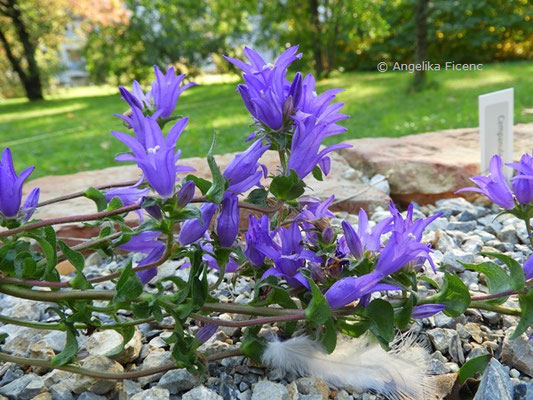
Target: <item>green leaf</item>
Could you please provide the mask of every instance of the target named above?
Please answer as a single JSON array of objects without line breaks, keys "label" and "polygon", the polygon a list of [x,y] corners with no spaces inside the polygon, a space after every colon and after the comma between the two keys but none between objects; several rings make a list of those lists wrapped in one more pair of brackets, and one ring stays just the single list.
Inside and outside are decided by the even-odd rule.
[{"label": "green leaf", "polygon": [[65,256],[80,273],[83,269],[85,264],[85,260],[82,254],[81,253],[71,249],[67,244],[62,241],[59,241],[59,246],[61,250]]},{"label": "green leaf", "polygon": [[324,325],[324,330],[321,336],[320,341],[328,353],[332,353],[336,347],[337,341],[337,329],[333,318],[330,318]]},{"label": "green leaf", "polygon": [[318,165],[317,166],[316,165],[312,171],[312,173],[313,177],[319,181],[323,181],[323,175],[322,171]]},{"label": "green leaf", "polygon": [[276,176],[272,181],[270,187],[270,191],[276,198],[276,199],[284,201],[293,200],[301,196],[305,191],[305,183],[301,180],[299,178],[295,171],[291,169],[288,176],[284,175]]},{"label": "green leaf", "polygon": [[37,267],[36,263],[32,256],[31,252],[24,252],[18,253],[15,257],[14,262],[14,266],[15,276],[22,279],[34,277]]},{"label": "green leaf", "polygon": [[511,339],[516,339],[530,327],[533,326],[533,287],[525,294],[519,295],[519,301],[521,309],[521,315],[520,320],[511,337]]},{"label": "green leaf", "polygon": [[202,195],[206,195],[206,194],[212,185],[208,180],[189,174],[190,175],[187,175],[183,181],[184,182],[188,181],[190,180],[194,182],[196,187],[201,191]]},{"label": "green leaf", "polygon": [[309,277],[306,277],[309,283],[311,288],[312,298],[308,306],[305,311],[306,320],[315,322],[317,324],[324,324],[331,318],[332,314],[331,309],[325,297],[320,290],[313,280]]},{"label": "green leaf", "polygon": [[122,342],[117,346],[106,353],[105,356],[110,357],[116,356],[117,355],[122,352],[125,346],[133,337],[135,333],[135,327],[133,326],[129,326],[127,327],[120,328],[115,330],[119,333],[120,333],[123,338]]},{"label": "green leaf", "polygon": [[394,339],[394,311],[392,305],[387,301],[380,299],[375,299],[363,310],[363,316],[367,317],[372,323],[369,328],[370,330],[382,343],[387,344]]},{"label": "green leaf", "polygon": [[[258,282],[255,287],[254,292],[254,299],[248,304],[258,306],[267,306],[272,304],[276,304],[288,309],[294,309],[298,308],[296,304],[292,299],[288,291],[277,285],[277,280],[275,276],[270,276],[265,279]],[[290,321],[285,324],[285,330],[288,335],[292,335],[295,330],[297,325],[297,321]],[[259,296],[261,292],[261,288],[265,287],[268,286],[269,288],[268,296],[262,300],[259,300]]]},{"label": "green leaf", "polygon": [[524,289],[525,285],[525,274],[523,269],[521,265],[517,261],[510,257],[506,255],[498,253],[487,252],[483,252],[479,254],[495,258],[503,262],[509,268],[510,274],[510,279],[509,283],[511,288],[516,291],[520,291]]},{"label": "green leaf", "polygon": [[54,366],[62,366],[69,363],[76,357],[78,350],[78,345],[76,337],[75,330],[73,327],[67,327],[66,334],[66,344],[63,350],[58,354],[52,358],[50,362]]},{"label": "green leaf", "polygon": [[471,301],[470,294],[468,289],[458,276],[446,273],[443,282],[440,293],[435,302],[446,306],[444,312],[447,316],[456,317],[462,314],[468,307]]},{"label": "green leaf", "polygon": [[107,206],[106,211],[110,211],[118,209],[122,207],[123,207],[123,203],[121,199],[119,197],[115,196],[109,201],[109,202]]},{"label": "green leaf", "polygon": [[131,258],[122,272],[116,286],[116,294],[113,302],[119,303],[135,299],[141,295],[143,291],[143,286],[139,278],[136,273],[132,269],[132,263]]},{"label": "green leaf", "polygon": [[491,358],[491,354],[486,354],[473,358],[469,360],[459,369],[458,374],[459,382],[462,386],[467,379],[474,377],[476,373],[482,373],[485,369]]},{"label": "green leaf", "polygon": [[107,206],[107,202],[103,193],[95,188],[91,187],[85,191],[84,196],[94,201],[96,205],[98,213],[104,210],[105,210]]},{"label": "green leaf", "polygon": [[260,326],[250,327],[245,329],[242,339],[241,349],[245,356],[257,362],[261,362],[261,357],[266,347],[266,339],[257,336]]},{"label": "green leaf", "polygon": [[[490,261],[477,264],[463,264],[465,268],[479,272],[485,275],[487,281],[487,285],[490,293],[496,293],[504,291],[510,289],[510,281],[509,277],[504,269],[498,265]],[[505,301],[506,297],[503,297],[498,299],[492,301],[500,303]]]},{"label": "green leaf", "polygon": [[219,168],[213,155],[213,151],[216,144],[216,133],[213,138],[212,144],[207,156],[208,163],[213,179],[213,183],[209,189],[206,194],[207,199],[211,202],[217,204],[221,204],[226,187],[226,179],[222,175]]},{"label": "green leaf", "polygon": [[404,330],[408,325],[411,319],[412,312],[414,303],[414,297],[412,294],[406,301],[405,305],[396,312],[395,313],[395,324],[400,330]]},{"label": "green leaf", "polygon": [[267,206],[266,200],[268,195],[268,191],[262,188],[258,188],[251,191],[247,198],[246,197],[246,202],[254,204],[263,206]]}]

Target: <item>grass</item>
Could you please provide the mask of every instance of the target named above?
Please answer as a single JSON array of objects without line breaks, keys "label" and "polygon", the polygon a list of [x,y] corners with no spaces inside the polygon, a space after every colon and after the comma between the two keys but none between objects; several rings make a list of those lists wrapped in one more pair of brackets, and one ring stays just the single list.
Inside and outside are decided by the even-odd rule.
[{"label": "grass", "polygon": [[[398,136],[443,129],[478,126],[477,95],[510,87],[515,87],[515,122],[533,122],[533,114],[523,111],[533,108],[533,61],[486,65],[483,70],[474,72],[437,71],[428,74],[434,87],[423,92],[408,94],[406,88],[413,76],[405,72],[359,72],[339,74],[319,83],[319,91],[336,86],[347,89],[338,98],[345,103],[344,112],[352,116],[345,122],[348,132],[342,137],[331,138],[331,142],[352,138]],[[125,146],[110,135],[109,130],[125,130],[124,126],[111,114],[127,110],[114,87],[91,87],[75,89],[49,97],[46,101],[30,103],[22,99],[0,101],[0,149],[9,146],[13,152],[17,171],[28,165],[37,166],[32,178],[52,174],[63,174],[118,165],[113,160],[115,154],[126,150]],[[251,132],[250,119],[235,89],[235,83],[223,83],[195,87],[184,93],[179,101],[178,112],[190,118],[189,126],[180,139],[179,146],[183,151],[183,157],[205,156],[215,130],[218,136],[217,153],[243,150],[246,146],[244,140]]]}]

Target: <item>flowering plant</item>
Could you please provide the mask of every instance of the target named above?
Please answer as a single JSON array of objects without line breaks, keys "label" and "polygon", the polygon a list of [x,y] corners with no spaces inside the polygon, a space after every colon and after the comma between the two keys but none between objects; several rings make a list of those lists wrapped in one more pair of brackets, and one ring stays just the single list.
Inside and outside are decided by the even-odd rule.
[{"label": "flowering plant", "polygon": [[[507,267],[491,262],[465,266],[487,274],[489,282],[495,270],[507,280],[491,287],[497,289],[485,296],[471,296],[467,287],[456,275],[446,273],[441,285],[424,276],[427,269],[434,269],[431,246],[423,241],[423,232],[440,214],[415,220],[412,204],[403,214],[391,203],[390,216],[373,225],[364,210],[359,211],[357,228],[343,220],[339,227],[331,223],[333,197],[322,199],[305,196],[305,178],[310,174],[320,180],[330,172],[329,152],[350,146],[343,144],[322,146],[324,139],[346,131],[338,122],[349,116],[340,113],[343,104],[335,101],[339,88],[317,94],[313,75],[295,74],[291,82],[287,77],[287,67],[301,57],[296,46],[289,48],[271,65],[252,49],[244,49],[249,62],[226,58],[243,71],[244,83],[237,88],[253,120],[254,132],[247,138],[248,148],[239,154],[221,172],[213,155],[215,139],[206,159],[212,175],[211,181],[195,176],[193,167],[177,164],[181,156],[177,141],[185,131],[189,119],[174,117],[179,95],[193,84],[182,85],[184,75],[176,76],[172,67],[164,75],[156,66],[153,86],[146,94],[136,81],[132,90],[120,87],[122,98],[132,110],[121,117],[128,132],[111,132],[130,149],[116,157],[117,162],[135,162],[143,175],[139,181],[92,189],[68,197],[84,196],[95,201],[97,213],[46,220],[31,220],[35,208],[66,199],[50,199],[38,204],[39,189],[32,191],[21,207],[22,184],[34,168],[27,168],[17,177],[9,149],[4,150],[0,164],[0,224],[7,229],[0,232],[0,292],[11,296],[53,303],[58,322],[44,324],[0,316],[3,323],[66,331],[66,348],[49,361],[21,358],[0,351],[0,360],[33,365],[45,365],[102,378],[118,377],[76,366],[78,331],[112,329],[123,335],[123,346],[132,338],[136,325],[170,316],[174,321],[174,333],[166,340],[172,344],[173,363],[158,368],[125,372],[117,378],[133,378],[179,367],[202,373],[208,361],[241,354],[260,361],[268,342],[258,331],[262,325],[275,324],[289,337],[302,328],[319,342],[327,354],[335,350],[338,332],[357,338],[369,331],[386,349],[395,337],[395,330],[406,330],[413,318],[425,318],[442,311],[452,318],[473,307],[522,317],[514,336],[524,333],[533,322],[533,258],[522,266],[503,254],[488,254]],[[512,182],[514,197],[501,172],[501,160],[495,155],[489,177],[473,177],[477,190],[523,220],[531,233],[530,219],[533,215],[533,158],[525,154],[520,163],[510,165],[519,172]],[[197,348],[216,332],[218,325],[245,328],[241,348],[205,357]],[[128,253],[119,272],[89,278],[84,272],[85,255],[96,250],[112,256],[117,252]],[[54,224],[89,221],[101,229],[98,237],[72,247],[55,237]],[[223,281],[234,282],[240,277],[254,277],[253,299],[249,303],[221,302],[212,295]],[[158,279],[157,268],[169,260],[183,260],[188,279],[172,276]],[[279,169],[268,172],[260,157],[269,150],[279,153]],[[73,276],[61,278],[55,266],[66,259],[76,268]],[[520,294],[520,308],[503,307],[502,302],[511,294]],[[126,214],[137,211],[141,223],[133,229],[124,222]],[[241,314],[249,317],[232,320],[219,318],[218,313]],[[186,323],[198,326],[195,336],[183,327]],[[217,270],[218,280],[208,282],[208,271]],[[112,290],[102,290],[96,286],[111,281]],[[135,253],[143,254],[139,262],[133,262]]]}]

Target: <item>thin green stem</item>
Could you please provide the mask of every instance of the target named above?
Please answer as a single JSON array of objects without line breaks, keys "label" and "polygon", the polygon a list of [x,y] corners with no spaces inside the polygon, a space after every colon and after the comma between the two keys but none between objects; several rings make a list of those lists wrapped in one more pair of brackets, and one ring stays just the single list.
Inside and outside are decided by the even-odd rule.
[{"label": "thin green stem", "polygon": [[517,316],[521,316],[521,310],[519,309],[506,307],[504,306],[488,303],[480,301],[472,301],[469,306],[469,308],[481,309],[489,311],[493,311],[502,314]]}]

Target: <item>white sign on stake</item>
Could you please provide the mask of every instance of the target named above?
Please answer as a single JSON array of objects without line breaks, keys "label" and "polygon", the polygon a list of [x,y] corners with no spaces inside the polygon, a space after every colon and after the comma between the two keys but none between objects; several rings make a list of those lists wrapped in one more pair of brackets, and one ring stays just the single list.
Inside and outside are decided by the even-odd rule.
[{"label": "white sign on stake", "polygon": [[[513,130],[514,88],[507,89],[486,94],[479,96],[479,123],[480,133],[481,161],[480,170],[481,174],[487,174],[490,160],[494,154],[498,154],[502,157],[503,163],[513,162]],[[508,180],[512,175],[512,170],[506,167],[503,169]]]}]

